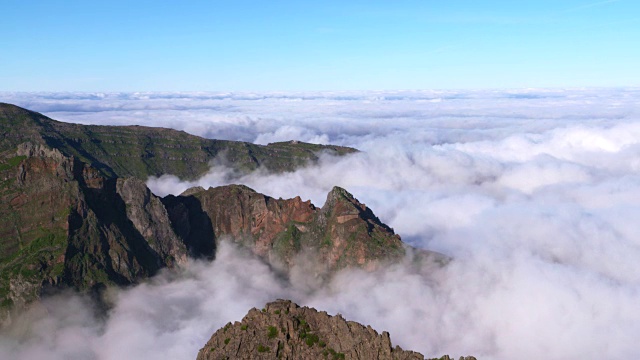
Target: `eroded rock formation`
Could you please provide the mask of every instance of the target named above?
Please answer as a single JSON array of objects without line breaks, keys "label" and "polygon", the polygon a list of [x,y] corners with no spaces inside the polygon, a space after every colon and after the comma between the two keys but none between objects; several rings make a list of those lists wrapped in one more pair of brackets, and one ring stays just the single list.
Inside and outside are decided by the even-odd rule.
[{"label": "eroded rock formation", "polygon": [[332,316],[308,307],[301,307],[289,300],[279,300],[268,304],[262,310],[252,309],[240,322],[230,323],[218,330],[198,353],[197,360],[240,359],[350,359],[356,360],[387,359],[424,359],[424,356],[416,352],[404,350],[397,346],[393,348],[388,331],[380,334],[369,326],[346,320],[340,315]]},{"label": "eroded rock formation", "polygon": [[[321,273],[351,266],[373,269],[380,263],[397,260],[404,256],[405,246],[392,229],[385,225],[363,204],[342,188],[335,187],[331,190],[323,207],[319,209],[309,201],[302,201],[300,197],[289,199],[274,199],[240,184],[206,189],[190,189],[180,197],[169,196],[163,200],[173,218],[173,223],[180,223],[178,219],[188,217],[175,208],[185,206],[180,198],[193,198],[211,221],[213,232],[217,238],[228,238],[282,269],[289,269],[300,261],[304,261]],[[300,257],[307,253],[314,255]]]},{"label": "eroded rock formation", "polygon": [[1,185],[0,190],[0,245],[3,251],[0,257],[0,295],[5,310],[13,306],[20,308],[37,299],[45,288],[69,287],[80,290],[100,290],[106,286],[134,284],[158,272],[161,268],[177,266],[186,262],[188,256],[214,259],[217,242],[226,239],[246,248],[269,263],[285,275],[294,266],[304,267],[320,279],[338,269],[354,266],[372,270],[381,264],[402,259],[407,248],[393,231],[376,217],[373,212],[344,189],[336,187],[331,190],[322,209],[300,198],[274,199],[239,184],[207,189],[193,188],[178,196],[156,197],[139,178],[107,178],[94,167],[40,144],[24,143],[12,157],[5,156],[0,162]]},{"label": "eroded rock formation", "polygon": [[[267,304],[261,311],[253,307],[240,322],[229,323],[214,333],[210,339],[198,353],[196,360],[242,359],[306,359],[385,360],[424,360],[424,356],[417,352],[402,349],[398,346],[393,346],[388,332],[379,333],[369,326],[344,319],[341,315],[330,316],[326,312],[307,307],[301,307],[288,300],[278,300]],[[459,357],[459,360],[476,360],[474,356]],[[435,360],[453,360],[447,354]]]}]

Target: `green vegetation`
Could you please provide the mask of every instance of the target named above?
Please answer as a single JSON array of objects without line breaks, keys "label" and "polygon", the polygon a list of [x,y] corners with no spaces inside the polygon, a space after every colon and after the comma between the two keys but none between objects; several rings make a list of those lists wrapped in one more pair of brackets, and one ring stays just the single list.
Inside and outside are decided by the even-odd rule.
[{"label": "green vegetation", "polygon": [[330,348],[328,349],[323,351],[323,355],[326,359],[330,354],[332,360],[341,360],[345,359],[345,354],[340,352],[336,352],[334,349]]},{"label": "green vegetation", "polygon": [[104,175],[110,177],[132,176],[144,179],[152,175],[173,174],[185,179],[193,179],[205,173],[209,168],[209,161],[218,156],[224,156],[235,170],[246,172],[262,167],[274,172],[291,171],[311,161],[316,161],[318,152],[327,152],[340,155],[356,152],[355,149],[336,146],[328,146],[295,142],[283,142],[270,144],[265,146],[242,142],[206,139],[177,130],[139,126],[100,126],[63,123],[12,105],[0,103],[0,132],[5,134],[0,141],[0,152],[12,150],[20,144],[29,141],[56,148],[68,156],[72,155],[83,162],[93,165]]},{"label": "green vegetation", "polygon": [[242,325],[241,328],[241,330],[247,330],[248,326],[249,325]]},{"label": "green vegetation", "polygon": [[319,338],[318,335],[310,333],[307,333],[305,339],[305,343],[310,347],[319,342]]},{"label": "green vegetation", "polygon": [[299,252],[302,247],[302,238],[304,235],[297,227],[294,223],[290,223],[287,228],[274,239],[272,247],[274,255],[279,259],[286,262],[293,257],[295,253]]},{"label": "green vegetation", "polygon": [[3,171],[11,169],[17,167],[25,158],[26,160],[26,156],[15,156],[17,157],[10,158],[5,161],[5,163],[0,163],[0,171]]},{"label": "green vegetation", "polygon": [[230,338],[226,338],[224,341],[225,346],[226,345],[230,342]]},{"label": "green vegetation", "polygon": [[27,300],[31,300],[37,297],[37,289],[45,278],[53,281],[60,278],[64,270],[64,264],[58,261],[59,257],[64,254],[67,239],[66,234],[63,229],[47,230],[41,228],[36,231],[41,235],[18,251],[4,260],[0,267],[0,307],[5,307],[13,305],[13,301],[8,298],[9,292],[9,280],[18,280],[24,284],[30,284],[34,288],[25,295]]},{"label": "green vegetation", "polygon": [[276,327],[274,326],[269,326],[268,328],[268,332],[267,334],[269,339],[273,339],[274,338],[278,335],[278,331]]},{"label": "green vegetation", "polygon": [[257,351],[260,353],[268,352],[270,351],[270,347],[266,346],[264,346],[261,344],[259,344],[257,348]]},{"label": "green vegetation", "polygon": [[309,324],[303,319],[298,318],[299,323],[300,323],[298,335],[299,335],[300,339],[304,340],[306,344],[310,347],[312,347],[312,346],[320,341],[319,336],[311,332],[311,330]]}]

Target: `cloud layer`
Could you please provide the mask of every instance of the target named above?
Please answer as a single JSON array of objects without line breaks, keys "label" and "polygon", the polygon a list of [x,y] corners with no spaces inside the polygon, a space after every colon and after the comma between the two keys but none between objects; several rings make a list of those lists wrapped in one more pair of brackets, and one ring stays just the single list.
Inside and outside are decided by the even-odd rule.
[{"label": "cloud layer", "polygon": [[[623,358],[640,352],[636,339],[640,333],[640,222],[640,91],[636,89],[606,90],[528,90],[515,91],[280,94],[5,94],[3,99],[39,110],[54,118],[85,123],[131,123],[179,128],[204,136],[265,143],[290,139],[353,146],[364,151],[344,158],[323,157],[319,164],[278,176],[260,171],[237,178],[219,162],[201,179],[187,182],[169,175],[147,181],[156,194],[179,193],[188,187],[242,183],[274,197],[302,196],[321,206],[328,191],[336,184],[347,188],[412,245],[445,253],[455,259],[449,266],[424,276],[400,265],[374,274],[353,271],[341,273],[329,285],[311,292],[305,287],[284,283],[260,263],[231,247],[223,246],[217,260],[210,264],[194,263],[181,274],[165,274],[146,284],[115,294],[116,306],[107,319],[97,321],[81,299],[72,296],[77,311],[70,312],[50,298],[48,315],[31,322],[31,336],[5,336],[0,342],[0,357],[26,358],[41,353],[62,358],[119,358],[123,356],[192,358],[214,330],[228,321],[239,320],[249,308],[284,296],[390,332],[394,343],[432,356],[473,354],[484,359],[531,358]],[[83,345],[73,351],[80,338]]]}]

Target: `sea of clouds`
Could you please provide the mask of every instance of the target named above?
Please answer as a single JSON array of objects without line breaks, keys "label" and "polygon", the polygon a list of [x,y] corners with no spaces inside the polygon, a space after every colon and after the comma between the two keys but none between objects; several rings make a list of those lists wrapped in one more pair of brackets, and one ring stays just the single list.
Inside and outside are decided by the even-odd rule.
[{"label": "sea of clouds", "polygon": [[144,284],[125,290],[113,290],[114,307],[106,318],[97,318],[87,300],[75,295],[55,296],[21,317],[15,326],[0,338],[0,358],[30,359],[35,358],[81,359],[164,358],[192,359],[216,329],[275,298],[286,298],[391,332],[392,342],[430,356],[471,354],[483,359],[625,358],[640,354],[640,207],[640,89],[528,89],[507,91],[426,91],[311,93],[0,93],[0,101],[14,103],[63,121],[91,124],[133,124],[170,127],[206,137],[265,143],[292,140],[352,146],[363,151],[341,158],[322,156],[319,163],[291,173],[276,175],[261,171],[239,177],[217,160],[201,179],[186,181],[169,174],[148,180],[149,187],[158,195],[177,194],[189,187],[242,183],[270,196],[288,198],[298,195],[321,207],[329,190],[335,185],[345,187],[413,246],[443,253],[454,259],[448,266],[424,276],[400,265],[370,274],[356,270],[339,273],[328,285],[315,289],[282,281],[264,264],[230,245],[222,245],[214,263],[194,262],[178,272],[166,272]]}]

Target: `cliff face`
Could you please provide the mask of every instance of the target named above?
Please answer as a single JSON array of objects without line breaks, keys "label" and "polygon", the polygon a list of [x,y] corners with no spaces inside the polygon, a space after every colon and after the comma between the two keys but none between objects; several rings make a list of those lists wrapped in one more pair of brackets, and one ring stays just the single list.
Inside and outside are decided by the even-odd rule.
[{"label": "cliff face", "polygon": [[153,275],[162,268],[177,266],[187,261],[187,256],[214,258],[217,242],[226,239],[246,248],[285,274],[297,264],[322,277],[335,270],[351,266],[373,269],[380,264],[401,259],[405,253],[405,247],[398,236],[368,209],[345,190],[336,187],[328,194],[326,203],[321,209],[298,198],[274,199],[239,184],[208,189],[194,188],[179,196],[156,197],[139,178],[107,178],[96,169],[45,145],[26,143],[19,146],[16,153],[0,158],[1,191],[0,196],[0,295],[3,309],[23,307],[35,300],[48,288],[70,287],[81,290],[99,290],[105,286],[132,284]]},{"label": "cliff face", "polygon": [[68,231],[68,216],[75,202],[81,195],[77,182],[73,181],[75,165],[72,160],[64,157],[58,152],[43,149],[39,147],[31,150],[41,152],[40,156],[31,157],[21,150],[12,157],[0,161],[0,294],[3,306],[21,305],[37,296],[42,283],[57,284],[61,279],[64,267],[65,254]]},{"label": "cliff face", "polygon": [[375,359],[424,359],[424,355],[411,351],[406,351],[397,346],[393,347],[388,332],[379,334],[369,326],[346,320],[340,315],[330,316],[325,312],[319,312],[313,308],[301,307],[287,300],[280,300],[267,304],[263,310],[251,309],[241,322],[230,323],[215,332],[207,343],[198,353],[197,360],[240,359],[358,359],[364,360]]},{"label": "cliff face", "polygon": [[405,246],[398,235],[385,225],[364,205],[359,202],[346,190],[336,187],[328,194],[326,204],[319,209],[308,201],[304,202],[298,197],[286,200],[273,198],[260,194],[245,186],[239,185],[230,185],[206,190],[198,188],[188,190],[183,196],[175,197],[169,196],[162,201],[167,205],[170,214],[174,214],[174,223],[178,223],[176,204],[182,205],[181,198],[193,198],[210,220],[216,238],[228,238],[242,246],[246,247],[275,266],[285,270],[305,261],[304,266],[313,267],[315,272],[324,273],[350,266],[357,266],[372,270],[380,263],[397,260],[405,255]]},{"label": "cliff face", "polygon": [[136,126],[103,126],[72,124],[55,121],[41,114],[0,102],[0,153],[8,150],[13,151],[20,144],[28,142],[56,149],[66,156],[72,156],[98,170],[105,177],[135,177],[144,179],[152,175],[172,174],[185,179],[196,178],[209,170],[209,162],[216,156],[226,160],[228,166],[240,172],[248,171],[263,167],[273,172],[291,171],[300,166],[318,160],[318,153],[324,152],[336,155],[343,155],[357,151],[351,148],[310,144],[298,142],[287,142],[275,143],[264,146],[242,142],[206,139],[171,129]]},{"label": "cliff face", "polygon": [[187,247],[172,230],[168,215],[160,200],[148,190],[143,182],[137,179],[109,179],[101,176],[98,170],[84,164],[73,157],[66,157],[58,151],[41,145],[24,144],[19,147],[16,156],[0,159],[0,220],[0,295],[4,308],[15,306],[19,308],[39,297],[45,287],[71,286],[80,289],[89,289],[110,284],[130,284],[153,274],[163,267],[171,267],[186,261]]},{"label": "cliff face", "polygon": [[[0,312],[12,307],[19,308],[38,298],[46,288],[69,286],[78,289],[98,289],[110,284],[127,285],[154,274],[161,268],[175,266],[185,262],[188,256],[213,258],[215,254],[215,239],[223,235],[240,233],[238,229],[213,228],[211,218],[203,210],[199,198],[188,196],[163,200],[152,194],[143,182],[148,176],[169,173],[185,178],[195,178],[208,170],[210,161],[215,157],[226,159],[230,168],[242,172],[262,167],[275,172],[292,170],[317,158],[320,151],[340,155],[356,151],[349,148],[289,142],[261,146],[248,143],[205,139],[170,129],[129,126],[89,126],[58,122],[41,114],[0,102]],[[235,227],[243,213],[228,217]]]}]

